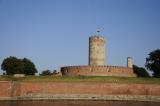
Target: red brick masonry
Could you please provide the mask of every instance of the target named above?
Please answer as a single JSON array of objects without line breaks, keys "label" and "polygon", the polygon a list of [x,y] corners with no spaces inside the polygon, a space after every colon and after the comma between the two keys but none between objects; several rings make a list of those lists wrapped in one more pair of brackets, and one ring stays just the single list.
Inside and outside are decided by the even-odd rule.
[{"label": "red brick masonry", "polygon": [[69,76],[76,76],[80,75],[89,76],[116,76],[131,77],[136,77],[136,75],[134,73],[132,68],[125,67],[119,66],[69,66],[65,67],[62,67],[61,69],[62,75]]},{"label": "red brick masonry", "polygon": [[52,95],[61,94],[70,95],[75,94],[82,95],[80,94],[103,95],[143,95],[160,96],[160,85],[156,84],[123,84],[109,83],[105,83],[87,82],[32,82],[15,82],[1,81],[0,84],[0,97],[15,97],[19,96],[24,97],[22,96],[30,95],[34,96],[34,94],[47,94]]}]

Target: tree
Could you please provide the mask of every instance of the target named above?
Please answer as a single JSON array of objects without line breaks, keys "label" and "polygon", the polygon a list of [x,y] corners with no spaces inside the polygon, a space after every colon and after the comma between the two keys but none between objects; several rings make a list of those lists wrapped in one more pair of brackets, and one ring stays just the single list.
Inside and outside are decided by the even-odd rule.
[{"label": "tree", "polygon": [[24,74],[29,75],[33,75],[38,72],[37,71],[37,70],[33,62],[32,63],[29,59],[25,58],[22,60],[22,61],[24,65]]},{"label": "tree", "polygon": [[51,71],[49,70],[46,70],[42,71],[40,75],[43,76],[50,75],[51,73]]},{"label": "tree", "polygon": [[158,50],[155,50],[149,53],[149,55],[146,59],[146,65],[145,63],[146,68],[153,72],[153,77],[159,77],[160,79],[160,49],[156,49]]},{"label": "tree", "polygon": [[136,66],[137,65],[133,65],[133,69],[135,74],[139,77],[150,77],[148,73],[145,68]]},{"label": "tree", "polygon": [[5,58],[2,63],[1,66],[1,68],[4,72],[5,70],[7,75],[19,74],[34,75],[37,71],[34,64],[28,59],[27,58],[21,59],[16,58],[16,57],[11,56],[6,58]]},{"label": "tree", "polygon": [[6,71],[6,74],[9,75],[17,74],[24,73],[24,69],[23,71],[24,67],[24,66],[22,62],[20,62],[22,61],[18,59],[15,57],[11,56],[3,60],[2,64],[1,65],[1,69],[4,71]]}]

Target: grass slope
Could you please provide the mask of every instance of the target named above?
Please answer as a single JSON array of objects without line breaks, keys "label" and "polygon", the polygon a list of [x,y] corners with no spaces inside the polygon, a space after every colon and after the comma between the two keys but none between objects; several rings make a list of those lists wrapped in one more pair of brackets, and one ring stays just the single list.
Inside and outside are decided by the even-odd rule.
[{"label": "grass slope", "polygon": [[70,77],[66,77],[62,76],[64,77],[50,76],[26,76],[22,78],[16,78],[12,76],[0,76],[0,81],[46,81],[61,82],[95,82],[116,83],[139,83],[156,84],[160,84],[160,78],[142,78],[120,77],[103,76],[82,76]]}]

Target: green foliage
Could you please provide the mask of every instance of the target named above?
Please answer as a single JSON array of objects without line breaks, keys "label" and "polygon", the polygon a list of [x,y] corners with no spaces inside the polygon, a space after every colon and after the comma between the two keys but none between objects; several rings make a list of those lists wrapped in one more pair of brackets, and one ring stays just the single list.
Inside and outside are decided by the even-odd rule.
[{"label": "green foliage", "polygon": [[151,71],[153,71],[153,76],[156,77],[160,78],[160,49],[156,49],[158,50],[155,50],[149,53],[149,55],[146,59],[146,65],[145,63],[146,68],[150,70]]},{"label": "green foliage", "polygon": [[33,75],[38,72],[37,71],[37,70],[33,62],[32,63],[29,59],[25,58],[21,61],[24,63],[24,73],[27,75]]},{"label": "green foliage", "polygon": [[149,75],[145,68],[136,66],[137,65],[133,65],[133,69],[135,74],[139,77],[149,77]]},{"label": "green foliage", "polygon": [[49,70],[45,70],[41,72],[40,76],[42,76],[51,75],[51,71]]},{"label": "green foliage", "polygon": [[1,69],[7,72],[5,73],[8,75],[17,74],[24,73],[24,69],[23,71],[24,67],[24,66],[22,62],[20,61],[22,60],[20,60],[15,57],[9,56],[11,57],[9,57],[3,60],[5,61],[2,62]]},{"label": "green foliage", "polygon": [[4,59],[1,65],[1,68],[4,72],[5,70],[7,75],[19,74],[34,75],[37,71],[34,64],[28,59],[27,58],[21,59],[15,58],[17,57],[9,56],[11,57],[6,57],[8,58]]}]

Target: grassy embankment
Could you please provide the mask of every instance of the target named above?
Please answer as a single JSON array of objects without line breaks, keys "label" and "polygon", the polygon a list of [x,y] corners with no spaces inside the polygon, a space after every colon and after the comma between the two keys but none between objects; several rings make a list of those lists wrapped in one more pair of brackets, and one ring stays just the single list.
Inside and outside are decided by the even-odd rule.
[{"label": "grassy embankment", "polygon": [[0,81],[46,81],[61,82],[98,82],[113,83],[143,83],[147,84],[145,83],[150,84],[160,84],[160,78],[138,78],[122,77],[117,77],[101,76],[84,76],[70,77],[66,77],[62,76],[64,77],[48,76],[26,76],[22,78],[16,78],[12,76],[0,76]]}]

